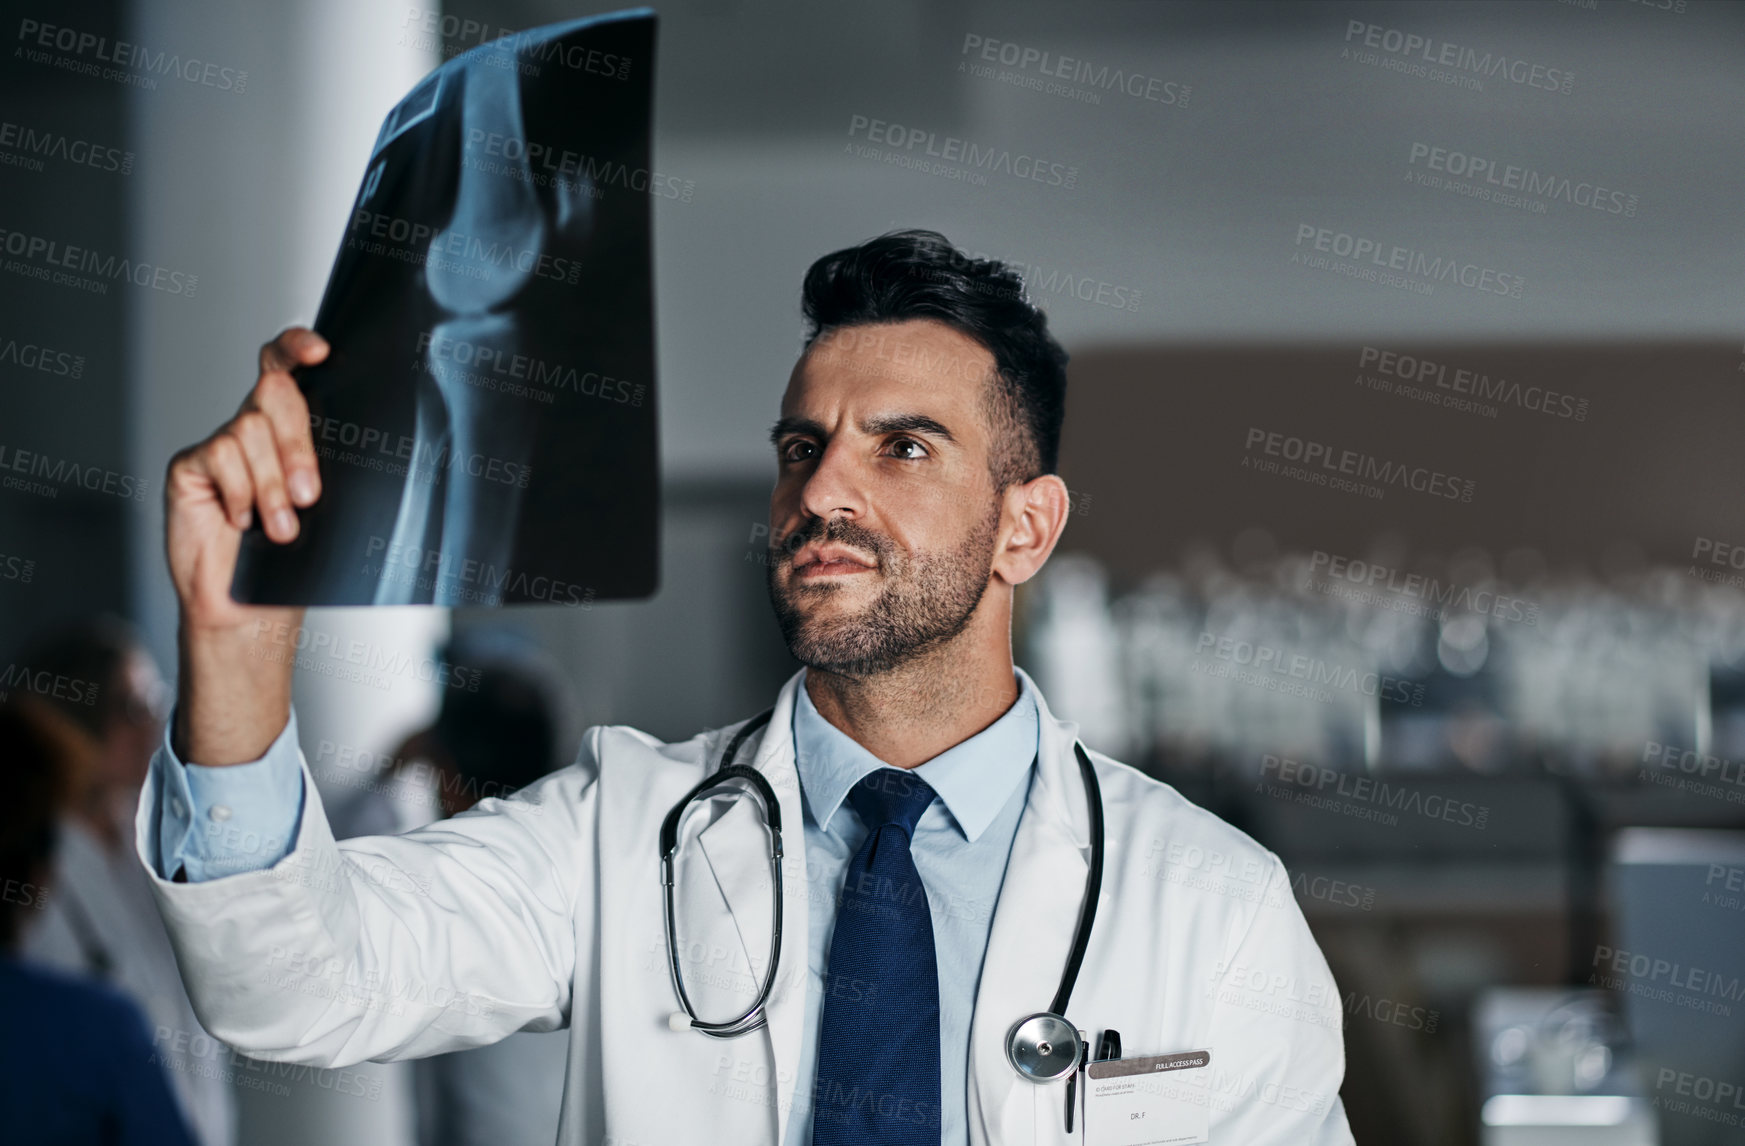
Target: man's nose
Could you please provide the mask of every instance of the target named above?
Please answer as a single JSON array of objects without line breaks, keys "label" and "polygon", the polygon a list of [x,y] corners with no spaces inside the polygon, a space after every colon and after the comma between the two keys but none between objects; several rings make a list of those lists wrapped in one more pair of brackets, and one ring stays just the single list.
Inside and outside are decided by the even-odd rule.
[{"label": "man's nose", "polygon": [[844,514],[852,518],[859,518],[865,511],[864,483],[851,451],[837,442],[826,446],[817,465],[807,479],[801,492],[802,509],[812,517],[827,520],[837,514]]}]

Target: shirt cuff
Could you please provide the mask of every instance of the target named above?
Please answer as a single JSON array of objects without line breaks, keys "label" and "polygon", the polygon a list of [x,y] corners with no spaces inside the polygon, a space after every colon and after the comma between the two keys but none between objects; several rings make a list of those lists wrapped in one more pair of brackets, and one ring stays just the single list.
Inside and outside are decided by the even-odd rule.
[{"label": "shirt cuff", "polygon": [[173,879],[179,868],[188,882],[199,882],[271,867],[291,852],[304,808],[304,782],[294,709],[283,729],[259,760],[222,767],[182,763],[171,745],[170,731],[175,725],[174,712],[166,723],[163,743],[152,761],[159,793],[157,854],[160,878]]}]

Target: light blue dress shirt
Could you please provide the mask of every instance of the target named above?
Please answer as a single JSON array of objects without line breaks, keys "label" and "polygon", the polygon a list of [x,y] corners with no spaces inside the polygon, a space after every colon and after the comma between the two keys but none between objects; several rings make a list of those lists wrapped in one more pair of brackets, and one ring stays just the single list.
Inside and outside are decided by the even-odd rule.
[{"label": "light blue dress shirt", "polygon": [[190,883],[271,867],[293,850],[304,803],[302,771],[299,764],[297,720],[293,709],[285,727],[259,760],[228,766],[184,765],[176,755],[169,739],[176,715],[166,720],[162,748],[151,760],[160,796],[155,847],[148,841],[147,853],[157,858],[160,878],[172,878],[179,868]]},{"label": "light blue dress shirt", "polygon": [[[940,984],[942,1146],[967,1144],[967,1070],[970,1026],[994,909],[1028,791],[1039,743],[1039,709],[1028,685],[1020,676],[1018,700],[992,725],[915,769],[938,795],[916,824],[911,852],[928,895]],[[170,746],[167,722],[163,748],[152,760],[161,793],[155,849],[161,877],[182,870],[190,883],[270,867],[291,851],[304,804],[295,714],[259,761],[217,768],[181,763]],[[786,1146],[810,1146],[812,1139],[812,1085],[830,944],[847,865],[865,838],[865,829],[844,798],[864,775],[886,765],[818,714],[802,681],[793,711],[793,735],[804,808],[805,870],[803,874],[808,904],[808,976],[802,1044]]]},{"label": "light blue dress shirt", "polygon": [[[928,897],[939,978],[941,1057],[941,1139],[943,1146],[967,1144],[967,1070],[970,1026],[994,909],[1028,791],[1039,742],[1038,708],[1027,684],[1019,677],[1020,697],[988,728],[914,769],[939,796],[916,823],[911,852]],[[825,979],[839,896],[848,865],[867,834],[853,808],[843,806],[849,790],[865,775],[887,765],[818,714],[802,682],[794,705],[793,731],[803,803],[809,932],[808,979],[801,1053],[786,1146],[809,1146],[812,1141],[812,1092]]]}]

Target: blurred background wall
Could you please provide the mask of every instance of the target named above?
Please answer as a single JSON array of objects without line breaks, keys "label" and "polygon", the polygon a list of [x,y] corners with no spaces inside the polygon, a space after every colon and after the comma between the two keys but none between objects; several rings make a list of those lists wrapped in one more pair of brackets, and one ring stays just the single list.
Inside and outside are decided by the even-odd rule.
[{"label": "blurred background wall", "polygon": [[[798,281],[816,256],[896,226],[937,227],[966,249],[1016,262],[1074,360],[1062,469],[1076,497],[1061,557],[1026,595],[1021,659],[1094,742],[1178,785],[1282,854],[1347,998],[1347,1104],[1360,1141],[1739,1141],[1715,1088],[1745,1084],[1739,994],[1664,991],[1655,960],[1745,976],[1735,856],[1745,810],[1745,522],[1737,432],[1745,402],[1745,5],[1697,0],[1546,0],[1537,3],[793,4],[683,1],[662,6],[655,165],[686,190],[655,205],[665,502],[663,588],[651,601],[576,609],[313,611],[309,626],[422,659],[452,630],[506,624],[544,644],[569,680],[565,741],[603,720],[676,738],[756,712],[793,666],[769,620],[762,587],[769,423],[799,344]],[[286,325],[311,320],[380,116],[437,61],[508,31],[600,10],[551,0],[231,5],[195,1],[25,3],[11,15],[0,133],[0,473],[28,470],[32,454],[114,475],[94,493],[68,480],[0,488],[0,650],[58,621],[103,609],[132,617],[167,673],[174,665],[174,605],[161,562],[161,480],[169,455],[225,420],[251,384],[257,347]],[[415,672],[366,688],[338,684],[316,664],[297,683],[308,756],[326,740],[381,754],[430,717],[437,698]],[[403,1084],[385,1074],[388,1100],[248,1097],[249,1141],[390,1140],[410,1134]],[[47,283],[30,239],[124,255],[164,271],[154,286]],[[191,80],[138,67],[94,69],[89,50],[41,44],[45,24],[210,63]],[[956,139],[1041,160],[1046,180],[938,161],[889,140]]]}]

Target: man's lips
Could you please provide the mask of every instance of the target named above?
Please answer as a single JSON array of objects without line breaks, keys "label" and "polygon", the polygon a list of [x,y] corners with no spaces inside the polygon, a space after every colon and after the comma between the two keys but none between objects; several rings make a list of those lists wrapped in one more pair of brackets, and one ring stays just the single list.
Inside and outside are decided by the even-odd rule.
[{"label": "man's lips", "polygon": [[855,562],[840,560],[812,562],[795,568],[796,576],[805,579],[873,572],[871,567]]},{"label": "man's lips", "polygon": [[848,549],[836,546],[815,547],[806,545],[795,556],[793,566],[796,577],[807,578],[837,576],[876,571],[875,563]]}]

